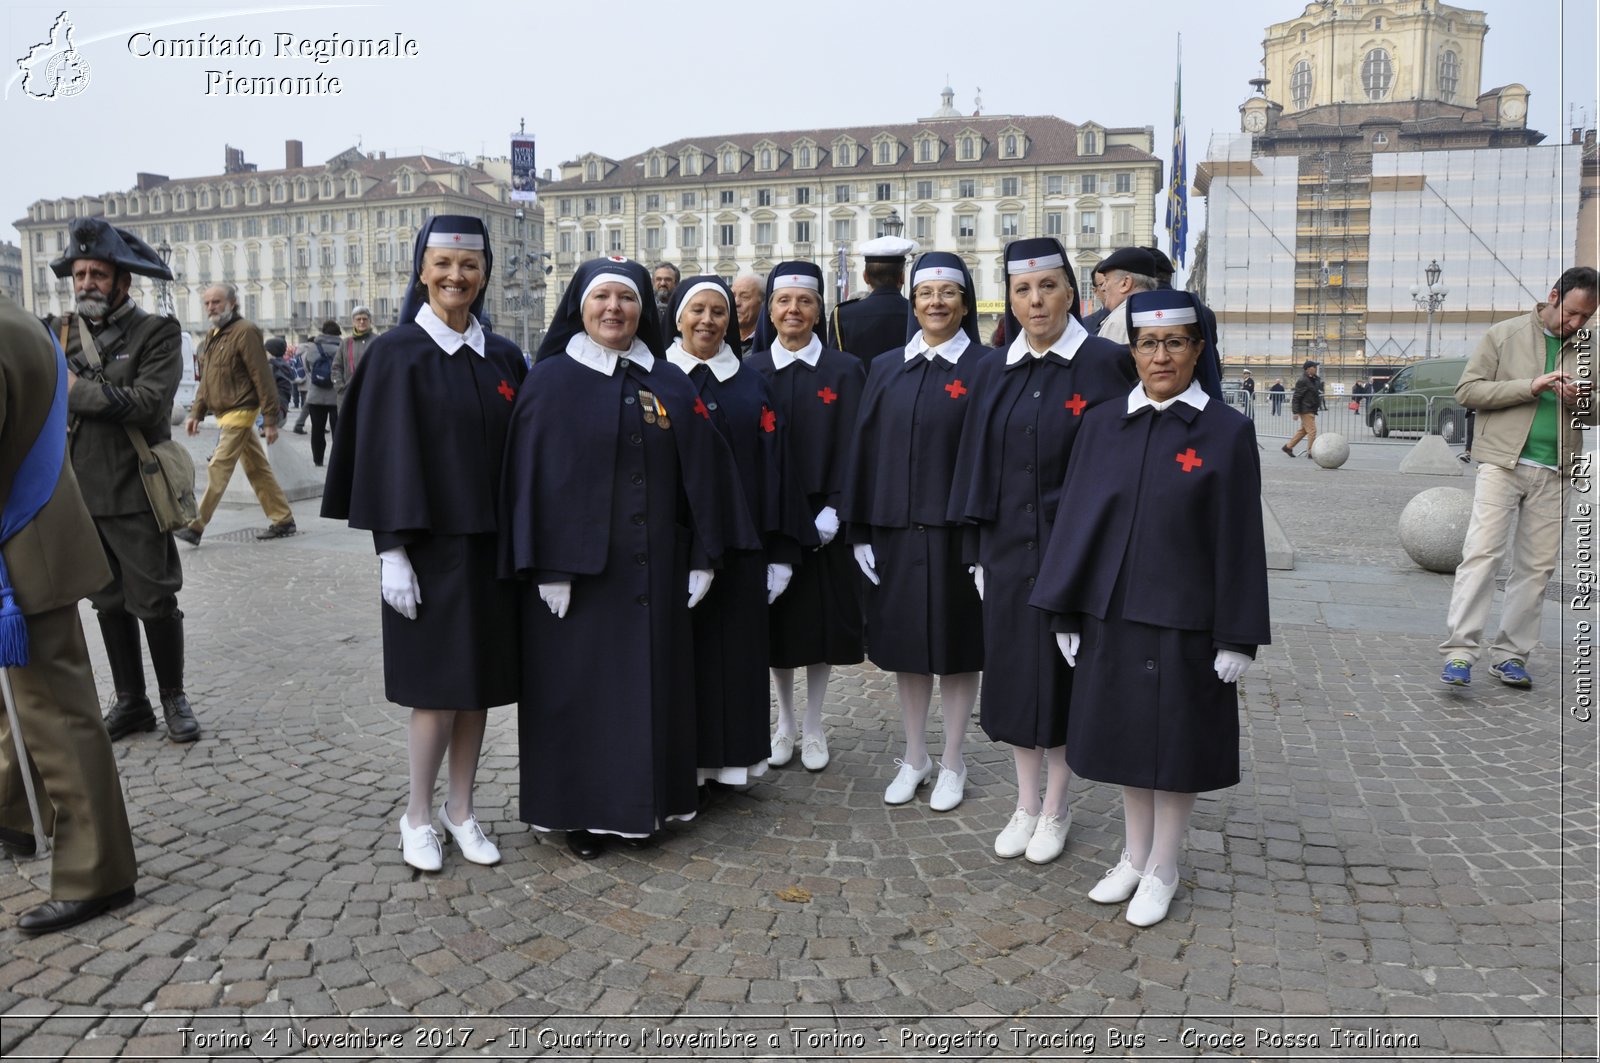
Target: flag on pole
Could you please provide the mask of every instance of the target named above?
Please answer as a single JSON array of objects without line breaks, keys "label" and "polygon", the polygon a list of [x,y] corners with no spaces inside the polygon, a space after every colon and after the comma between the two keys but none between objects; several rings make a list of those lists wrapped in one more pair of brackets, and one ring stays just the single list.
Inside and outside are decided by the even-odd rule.
[{"label": "flag on pole", "polygon": [[850,290],[846,247],[841,243],[837,249],[836,280],[836,305],[848,300]]},{"label": "flag on pole", "polygon": [[1172,260],[1180,267],[1184,266],[1188,222],[1187,207],[1186,142],[1181,103],[1181,35],[1179,35],[1174,117],[1173,152],[1166,213],[1166,226],[1169,237]]}]

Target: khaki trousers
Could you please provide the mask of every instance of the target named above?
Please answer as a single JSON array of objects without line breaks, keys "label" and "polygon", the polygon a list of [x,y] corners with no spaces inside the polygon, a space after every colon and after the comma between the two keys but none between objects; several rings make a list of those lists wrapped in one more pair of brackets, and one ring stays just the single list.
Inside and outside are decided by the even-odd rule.
[{"label": "khaki trousers", "polygon": [[1288,440],[1287,447],[1292,450],[1299,442],[1303,438],[1307,440],[1308,449],[1314,445],[1317,434],[1317,415],[1313,413],[1303,413],[1295,415],[1300,418],[1300,429]]},{"label": "khaki trousers", "polygon": [[[218,443],[208,463],[208,485],[199,505],[198,529],[203,529],[211,520],[232,476],[236,464],[240,464],[264,512],[272,523],[277,524],[292,520],[293,515],[288,500],[273,474],[265,449],[254,426],[255,411],[250,411],[248,423],[241,427],[222,422]],[[233,420],[237,411],[229,411],[228,420]]]},{"label": "khaki trousers", "polygon": [[1491,608],[1497,574],[1510,544],[1512,566],[1505,591],[1500,630],[1487,652],[1491,665],[1513,658],[1528,661],[1539,636],[1544,591],[1557,563],[1563,514],[1563,477],[1554,471],[1521,464],[1510,470],[1483,463],[1477,473],[1472,511],[1464,545],[1464,558],[1458,567],[1447,618],[1448,636],[1440,648],[1447,660],[1459,658],[1475,664],[1482,651],[1482,639]]},{"label": "khaki trousers", "polygon": [[[8,670],[45,830],[54,838],[51,874],[52,900],[85,900],[104,896],[133,885],[138,874],[135,853],[114,753],[103,723],[77,604],[26,617],[31,664]],[[29,835],[33,829],[8,718],[0,713],[0,826]]]}]

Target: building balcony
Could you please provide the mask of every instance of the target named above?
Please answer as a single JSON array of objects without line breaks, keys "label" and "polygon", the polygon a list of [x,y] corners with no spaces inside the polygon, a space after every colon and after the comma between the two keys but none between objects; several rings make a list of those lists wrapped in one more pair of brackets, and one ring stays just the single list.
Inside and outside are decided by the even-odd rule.
[{"label": "building balcony", "polygon": [[1078,235],[1077,246],[1080,249],[1097,249],[1101,247],[1101,236],[1097,233],[1084,233],[1080,232]]},{"label": "building balcony", "polygon": [[724,259],[735,258],[737,255],[738,245],[734,244],[718,244],[717,249],[718,257]]},{"label": "building balcony", "polygon": [[571,251],[561,251],[556,253],[556,265],[564,267],[573,267],[576,263],[576,253]]},{"label": "building balcony", "polygon": [[812,242],[796,242],[794,245],[793,257],[797,260],[809,260],[813,258],[814,252],[814,246]]},{"label": "building balcony", "polygon": [[774,245],[770,243],[759,243],[754,245],[754,253],[756,258],[772,258],[774,254]]},{"label": "building balcony", "polygon": [[956,238],[957,248],[961,251],[971,251],[976,249],[977,243],[977,237],[974,235],[958,235]]}]

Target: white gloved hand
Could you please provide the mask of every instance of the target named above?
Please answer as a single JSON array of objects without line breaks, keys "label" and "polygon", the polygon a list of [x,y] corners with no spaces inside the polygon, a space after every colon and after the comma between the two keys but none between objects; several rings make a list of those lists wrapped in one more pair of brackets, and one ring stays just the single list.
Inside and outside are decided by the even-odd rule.
[{"label": "white gloved hand", "polygon": [[571,597],[571,582],[566,580],[561,582],[538,584],[538,592],[541,599],[558,619],[566,617],[569,608]]},{"label": "white gloved hand", "polygon": [[1069,667],[1075,667],[1077,654],[1080,647],[1080,634],[1060,632],[1055,635],[1058,650]]},{"label": "white gloved hand", "polygon": [[972,567],[972,573],[977,593],[981,601],[984,597],[985,585],[984,571],[982,565],[977,565]]},{"label": "white gloved hand", "polygon": [[713,570],[691,570],[688,579],[688,607],[693,608],[702,600],[710,588],[714,577]]},{"label": "white gloved hand", "polygon": [[876,571],[876,562],[873,547],[869,544],[855,544],[853,548],[853,554],[856,562],[867,579],[874,585],[880,585],[880,578]]},{"label": "white gloved hand", "polygon": [[383,601],[392,609],[409,620],[416,620],[420,598],[420,588],[414,571],[404,547],[396,547],[378,554],[381,564],[381,593]]},{"label": "white gloved hand", "polygon": [[1253,662],[1252,658],[1245,654],[1229,650],[1218,650],[1214,662],[1214,669],[1219,679],[1226,684],[1233,684],[1243,677]]},{"label": "white gloved hand", "polygon": [[787,589],[793,574],[793,569],[791,565],[784,563],[774,563],[767,566],[767,580],[768,600],[769,606]]},{"label": "white gloved hand", "polygon": [[840,528],[840,524],[836,509],[831,506],[826,506],[817,515],[814,522],[821,541],[821,545],[826,546],[835,538]]}]

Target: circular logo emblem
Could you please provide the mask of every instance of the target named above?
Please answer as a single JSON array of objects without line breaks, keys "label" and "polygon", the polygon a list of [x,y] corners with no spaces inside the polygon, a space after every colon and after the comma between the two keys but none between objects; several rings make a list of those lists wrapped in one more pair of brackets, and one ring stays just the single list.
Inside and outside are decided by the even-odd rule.
[{"label": "circular logo emblem", "polygon": [[55,98],[75,96],[87,88],[90,78],[89,63],[75,50],[68,50],[53,54],[47,62],[45,70],[45,84],[49,86],[48,95]]}]

